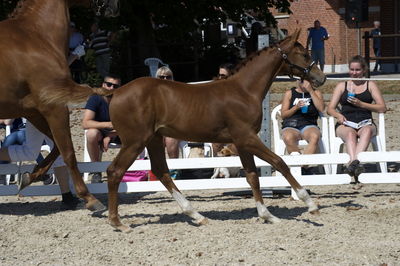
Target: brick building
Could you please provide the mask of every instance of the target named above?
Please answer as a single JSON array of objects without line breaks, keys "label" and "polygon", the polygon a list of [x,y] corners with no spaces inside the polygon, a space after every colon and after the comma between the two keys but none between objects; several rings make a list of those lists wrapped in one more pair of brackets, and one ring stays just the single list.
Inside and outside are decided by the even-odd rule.
[{"label": "brick building", "polygon": [[[330,36],[329,40],[325,41],[325,60],[326,58],[325,72],[333,72],[342,73],[348,70],[347,63],[350,57],[358,54],[365,55],[365,43],[362,37],[365,31],[370,31],[373,26],[373,21],[377,20],[381,21],[381,30],[382,34],[396,34],[400,33],[400,1],[396,0],[384,0],[386,1],[373,0],[365,1],[368,5],[365,9],[368,15],[368,20],[361,22],[358,26],[352,21],[346,21],[345,17],[347,0],[310,0],[306,1],[294,0],[291,5],[292,14],[284,14],[277,12],[273,12],[278,22],[278,28],[285,30],[290,34],[297,28],[301,28],[302,32],[300,38],[300,42],[305,45],[307,36],[307,29],[313,26],[314,20],[318,19],[322,26],[326,28]],[[400,56],[400,38],[390,37],[392,38],[382,38],[382,56]],[[400,70],[397,65],[399,61],[391,60],[383,60],[382,67],[385,72],[392,72]],[[369,53],[373,56],[372,46]],[[375,62],[371,62],[372,68]],[[370,47],[372,44],[372,40],[370,40]]]}]

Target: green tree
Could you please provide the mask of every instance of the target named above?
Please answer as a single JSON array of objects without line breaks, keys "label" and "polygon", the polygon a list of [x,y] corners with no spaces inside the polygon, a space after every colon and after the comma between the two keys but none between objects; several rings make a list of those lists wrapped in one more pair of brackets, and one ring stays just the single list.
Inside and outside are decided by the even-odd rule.
[{"label": "green tree", "polygon": [[[267,25],[275,25],[275,20],[271,13],[270,8],[278,9],[283,12],[290,12],[290,0],[178,0],[148,0],[144,1],[130,0],[120,0],[121,11],[119,18],[107,19],[102,18],[100,23],[101,27],[118,33],[114,44],[113,65],[114,72],[120,73],[127,80],[140,76],[147,75],[147,69],[143,65],[143,60],[148,57],[159,57],[171,64],[178,79],[183,80],[192,80],[198,78],[209,78],[207,72],[214,72],[221,61],[235,57],[235,48],[223,41],[205,45],[203,41],[201,31],[209,29],[210,26],[223,22],[228,18],[237,22],[246,23],[243,14],[247,13],[253,15],[259,20],[265,21]],[[97,19],[92,11],[81,8],[72,8],[71,13],[71,18],[78,26],[84,34],[88,36],[91,21]],[[18,0],[0,0],[0,19],[5,19],[15,6]],[[199,67],[212,64],[214,69],[209,70]],[[192,73],[207,73],[199,76]],[[182,65],[182,61],[190,62],[186,65]]]}]

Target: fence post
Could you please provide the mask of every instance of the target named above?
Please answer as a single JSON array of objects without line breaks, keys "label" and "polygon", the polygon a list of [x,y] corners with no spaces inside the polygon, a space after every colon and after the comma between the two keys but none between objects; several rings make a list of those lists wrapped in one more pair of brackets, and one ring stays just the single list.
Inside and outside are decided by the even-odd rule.
[{"label": "fence post", "polygon": [[370,78],[370,52],[369,39],[371,38],[368,31],[365,31],[364,35],[365,45],[365,59],[368,67],[367,78]]},{"label": "fence post", "polygon": [[[271,149],[271,124],[270,103],[270,92],[268,92],[262,103],[263,112],[263,116],[260,134],[260,137],[263,143],[270,149]],[[271,176],[271,166],[263,166],[265,167],[261,167],[261,176]]]}]

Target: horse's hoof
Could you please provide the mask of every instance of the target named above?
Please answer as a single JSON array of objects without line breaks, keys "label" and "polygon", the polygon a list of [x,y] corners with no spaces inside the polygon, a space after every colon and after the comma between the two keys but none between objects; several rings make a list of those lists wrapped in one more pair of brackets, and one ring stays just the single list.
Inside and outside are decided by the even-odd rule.
[{"label": "horse's hoof", "polygon": [[316,203],[311,202],[313,203],[309,206],[308,211],[309,213],[314,214],[319,214],[319,209],[317,205],[314,204]]},{"label": "horse's hoof", "polygon": [[309,210],[309,213],[315,215],[319,215],[320,213],[319,209],[315,209],[317,210]]},{"label": "horse's hoof", "polygon": [[98,213],[99,214],[105,211],[106,209],[106,208],[100,201],[96,200],[93,203],[89,202],[86,204],[86,208],[94,213]]},{"label": "horse's hoof", "polygon": [[118,222],[113,222],[109,220],[109,224],[118,231],[120,231],[124,233],[128,233],[132,232],[132,229],[130,227],[123,224],[118,220]]},{"label": "horse's hoof", "polygon": [[205,225],[209,223],[209,222],[208,218],[202,217],[204,218],[198,219],[195,221],[195,224],[200,225]]},{"label": "horse's hoof", "polygon": [[22,174],[18,180],[18,193],[20,193],[23,189],[31,184],[30,173],[26,172],[27,173]]},{"label": "horse's hoof", "polygon": [[113,226],[115,229],[124,233],[128,233],[132,232],[132,229],[129,227],[125,225],[121,224],[122,225],[114,226]]},{"label": "horse's hoof", "polygon": [[279,223],[282,221],[277,217],[272,215],[268,217],[266,217],[268,218],[264,220],[266,221],[273,224]]}]

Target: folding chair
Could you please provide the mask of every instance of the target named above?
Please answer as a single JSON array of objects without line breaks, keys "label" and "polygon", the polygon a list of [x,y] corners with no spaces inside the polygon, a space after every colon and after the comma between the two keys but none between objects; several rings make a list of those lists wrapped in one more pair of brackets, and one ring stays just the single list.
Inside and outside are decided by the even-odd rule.
[{"label": "folding chair", "polygon": [[[385,126],[385,122],[384,113],[378,113],[378,119],[377,134],[371,138],[371,142],[373,151],[379,151],[386,152]],[[338,153],[342,152],[344,144],[343,140],[339,137],[336,136],[335,125],[335,121],[334,117],[330,116],[329,119],[329,125],[330,147],[331,153]],[[379,163],[381,172],[383,173],[387,173],[387,166],[386,162]],[[337,174],[337,164],[331,164],[332,174]]]},{"label": "folding chair", "polygon": [[[286,145],[281,137],[280,124],[278,120],[281,114],[281,104],[280,104],[274,108],[271,114],[271,118],[273,126],[274,151],[277,155],[281,156],[285,154],[286,149]],[[329,149],[328,122],[327,117],[325,117],[323,113],[320,113],[321,123],[321,138],[319,141],[319,147],[320,153],[324,153],[329,154]],[[331,168],[328,164],[324,166],[325,174],[331,174]],[[300,140],[298,145],[303,146],[308,145],[307,140]]]}]

